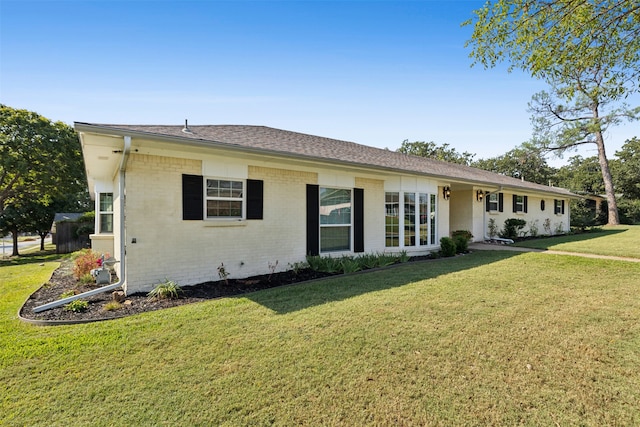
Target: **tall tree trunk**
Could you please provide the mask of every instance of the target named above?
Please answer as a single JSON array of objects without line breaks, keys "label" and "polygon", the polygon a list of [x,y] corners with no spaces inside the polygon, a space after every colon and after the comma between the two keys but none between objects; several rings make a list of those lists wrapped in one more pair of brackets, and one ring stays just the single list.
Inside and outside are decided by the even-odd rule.
[{"label": "tall tree trunk", "polygon": [[619,225],[619,218],[614,186],[612,177],[606,155],[603,136],[601,130],[595,133],[596,138],[596,142],[598,149],[598,159],[603,179],[608,206],[608,225]]},{"label": "tall tree trunk", "polygon": [[39,233],[39,235],[41,239],[40,246],[40,250],[43,251],[45,250],[45,239],[48,233]]},{"label": "tall tree trunk", "polygon": [[12,256],[19,256],[18,245],[18,230],[12,230],[11,233],[12,233],[13,245],[13,249]]}]

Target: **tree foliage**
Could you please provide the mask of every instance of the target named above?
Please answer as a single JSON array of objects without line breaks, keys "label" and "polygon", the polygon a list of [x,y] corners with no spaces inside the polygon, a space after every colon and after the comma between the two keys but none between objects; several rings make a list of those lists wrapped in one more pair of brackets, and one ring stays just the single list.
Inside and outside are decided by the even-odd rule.
[{"label": "tree foliage", "polygon": [[623,197],[630,199],[640,199],[640,140],[638,136],[626,141],[626,142],[616,154],[617,160],[615,164],[616,189],[623,194]]},{"label": "tree foliage", "polygon": [[482,169],[512,177],[544,185],[547,185],[554,175],[555,169],[549,165],[544,157],[537,149],[525,143],[500,156],[486,159],[481,159],[477,161],[473,162],[472,166]]},{"label": "tree foliage", "polygon": [[73,128],[61,122],[53,122],[36,113],[0,104],[0,231],[11,232],[14,236],[14,255],[18,255],[17,232],[37,232],[41,235],[47,232],[56,210],[71,211],[81,211],[90,206],[79,140]]},{"label": "tree foliage", "polygon": [[459,153],[455,148],[450,147],[450,145],[446,143],[439,146],[433,141],[426,142],[422,141],[409,142],[408,140],[404,140],[397,151],[406,154],[430,158],[437,160],[470,166],[475,155],[468,152]]},{"label": "tree foliage", "polygon": [[594,156],[586,158],[578,155],[570,158],[567,164],[559,168],[555,176],[555,180],[554,185],[568,189],[577,194],[599,195],[604,193],[604,185],[597,157]]},{"label": "tree foliage", "polygon": [[475,11],[476,17],[465,24],[473,24],[473,34],[467,45],[472,47],[471,56],[475,62],[491,68],[503,60],[510,63],[509,69],[519,68],[538,78],[544,79],[551,86],[551,92],[536,95],[530,107],[534,115],[534,142],[542,148],[559,153],[583,144],[592,143],[596,145],[608,203],[610,225],[619,223],[614,187],[606,153],[603,133],[608,127],[626,119],[635,120],[640,114],[640,108],[630,108],[623,102],[627,96],[640,91],[640,5],[634,0],[500,0],[486,3],[484,7]]}]

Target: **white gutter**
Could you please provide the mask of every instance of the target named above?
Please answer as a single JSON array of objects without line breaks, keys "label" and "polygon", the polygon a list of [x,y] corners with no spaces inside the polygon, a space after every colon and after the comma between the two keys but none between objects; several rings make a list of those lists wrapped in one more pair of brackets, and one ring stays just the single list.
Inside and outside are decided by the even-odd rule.
[{"label": "white gutter", "polygon": [[131,136],[124,136],[124,143],[121,162],[118,170],[119,178],[120,212],[120,264],[121,268],[120,273],[120,280],[116,283],[108,285],[92,290],[32,308],[34,313],[41,312],[67,304],[75,300],[114,290],[122,286],[125,280],[125,226],[124,222],[125,202],[125,176],[126,166],[130,152],[131,146]]}]

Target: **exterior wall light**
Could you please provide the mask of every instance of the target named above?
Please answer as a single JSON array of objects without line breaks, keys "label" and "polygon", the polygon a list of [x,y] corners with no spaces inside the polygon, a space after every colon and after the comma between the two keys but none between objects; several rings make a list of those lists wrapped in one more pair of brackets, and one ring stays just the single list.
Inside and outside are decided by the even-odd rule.
[{"label": "exterior wall light", "polygon": [[451,194],[451,190],[449,186],[445,186],[444,188],[443,186],[443,197],[446,201],[447,200],[449,199]]},{"label": "exterior wall light", "polygon": [[476,199],[478,202],[482,202],[484,195],[484,191],[480,190],[477,190],[476,195]]}]

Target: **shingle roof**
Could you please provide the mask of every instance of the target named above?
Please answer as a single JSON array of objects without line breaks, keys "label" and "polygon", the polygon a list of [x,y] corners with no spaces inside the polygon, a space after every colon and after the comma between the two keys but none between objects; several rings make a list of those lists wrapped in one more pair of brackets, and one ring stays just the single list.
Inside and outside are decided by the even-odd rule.
[{"label": "shingle roof", "polygon": [[226,146],[263,152],[325,161],[332,163],[344,163],[362,166],[422,174],[456,181],[506,187],[576,197],[573,193],[565,189],[537,184],[475,168],[401,153],[350,142],[261,126],[245,125],[213,125],[189,126],[189,132],[183,132],[184,126],[93,124],[76,122],[76,128],[89,128],[100,129],[120,135],[135,134],[168,138],[186,142],[190,140],[220,146]]}]

